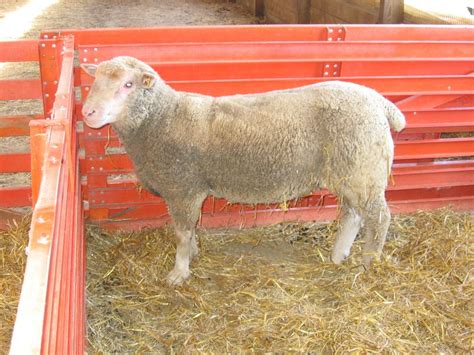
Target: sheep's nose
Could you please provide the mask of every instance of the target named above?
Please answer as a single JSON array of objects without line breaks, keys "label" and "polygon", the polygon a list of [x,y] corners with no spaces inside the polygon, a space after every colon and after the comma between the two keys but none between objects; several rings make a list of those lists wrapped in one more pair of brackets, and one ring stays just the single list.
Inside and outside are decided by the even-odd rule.
[{"label": "sheep's nose", "polygon": [[82,111],[83,116],[86,117],[90,117],[96,113],[96,110],[92,109],[93,108],[88,108],[84,107]]}]

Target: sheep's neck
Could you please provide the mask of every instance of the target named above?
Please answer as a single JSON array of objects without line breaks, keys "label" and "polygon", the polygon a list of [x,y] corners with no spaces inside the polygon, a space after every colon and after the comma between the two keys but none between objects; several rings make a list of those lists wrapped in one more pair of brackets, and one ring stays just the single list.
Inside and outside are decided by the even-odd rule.
[{"label": "sheep's neck", "polygon": [[165,128],[169,123],[169,112],[173,112],[173,107],[177,106],[179,101],[178,97],[178,93],[169,87],[165,87],[151,92],[147,92],[137,97],[133,104],[128,107],[122,114],[122,116],[112,125],[125,147],[133,145],[136,140],[137,134],[149,124],[152,119],[154,130],[160,127]]}]

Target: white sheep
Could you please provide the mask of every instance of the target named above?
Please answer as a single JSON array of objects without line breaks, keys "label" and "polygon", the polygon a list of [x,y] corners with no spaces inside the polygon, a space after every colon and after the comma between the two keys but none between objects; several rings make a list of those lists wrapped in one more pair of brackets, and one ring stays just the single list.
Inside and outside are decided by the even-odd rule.
[{"label": "white sheep", "polygon": [[394,148],[389,126],[398,132],[406,126],[404,116],[394,105],[372,89],[350,83],[334,81],[260,94],[213,97],[176,91],[169,87],[151,67],[132,57],[117,57],[97,65],[82,65],[83,70],[96,78],[82,110],[86,124],[95,129],[111,123],[135,165],[137,175],[144,187],[165,198],[174,223],[177,240],[176,263],[168,278],[170,284],[180,284],[190,276],[189,265],[190,259],[198,254],[195,231],[202,203],[208,195],[225,198],[231,202],[254,204],[279,202],[305,195],[316,189],[326,187],[340,198],[341,219],[332,254],[332,262],[339,263],[349,255],[352,244],[363,223],[364,229],[363,263],[368,264],[381,253],[390,221],[390,215],[384,195],[390,173]]}]

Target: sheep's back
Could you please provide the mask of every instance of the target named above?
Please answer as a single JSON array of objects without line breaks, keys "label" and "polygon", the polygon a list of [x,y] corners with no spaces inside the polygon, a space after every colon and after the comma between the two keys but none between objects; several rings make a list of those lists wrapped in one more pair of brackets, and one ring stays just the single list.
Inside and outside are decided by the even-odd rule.
[{"label": "sheep's back", "polygon": [[389,128],[378,101],[381,96],[371,90],[354,85],[339,82],[313,85],[296,89],[253,95],[232,96],[216,99],[209,116],[209,141],[206,159],[202,159],[202,166],[211,189],[215,195],[241,202],[271,202],[298,197],[320,186],[330,185],[328,175],[333,179],[352,174],[351,170],[371,163],[371,154],[375,159],[381,160],[368,146],[378,145],[385,147]]}]

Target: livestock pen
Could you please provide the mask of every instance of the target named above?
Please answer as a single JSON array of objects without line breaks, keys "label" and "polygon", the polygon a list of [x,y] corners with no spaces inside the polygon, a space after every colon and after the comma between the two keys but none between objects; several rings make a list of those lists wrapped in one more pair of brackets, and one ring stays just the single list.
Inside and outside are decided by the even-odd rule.
[{"label": "livestock pen", "polygon": [[[10,209],[33,204],[28,258],[11,348],[12,353],[22,354],[30,351],[83,353],[85,343],[85,254],[84,221],[104,229],[132,230],[161,226],[170,220],[163,200],[141,189],[132,175],[133,168],[114,132],[106,128],[94,131],[81,123],[81,107],[92,81],[79,70],[76,63],[98,63],[118,55],[131,55],[150,64],[174,89],[216,96],[260,92],[331,80],[345,80],[372,87],[396,104],[407,117],[407,128],[395,137],[395,165],[387,196],[392,213],[399,214],[450,206],[457,210],[473,211],[474,207],[474,145],[473,130],[474,58],[473,27],[467,26],[285,26],[181,27],[125,29],[62,30],[42,33],[38,40],[0,42],[0,61],[5,62],[39,61],[41,78],[33,80],[10,80],[0,82],[0,100],[42,99],[44,116],[1,117],[1,136],[25,135],[30,125],[31,154],[0,154],[1,173],[32,172],[31,189],[25,186],[0,188],[0,201],[6,220],[16,213]],[[204,203],[199,224],[205,228],[253,227],[287,221],[330,221],[337,215],[337,200],[327,191],[316,191],[309,196],[280,205],[240,206],[210,197]]]}]

